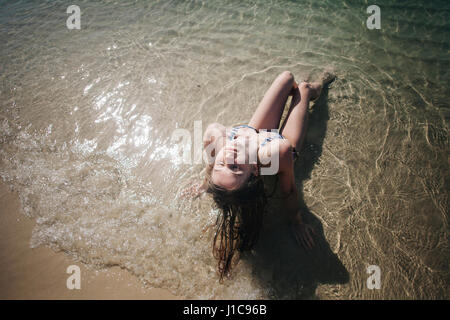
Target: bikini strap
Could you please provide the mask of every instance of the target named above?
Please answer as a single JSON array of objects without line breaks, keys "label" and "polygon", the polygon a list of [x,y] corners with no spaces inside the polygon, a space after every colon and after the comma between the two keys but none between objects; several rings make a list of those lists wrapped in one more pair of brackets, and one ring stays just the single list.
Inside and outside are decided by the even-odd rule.
[{"label": "bikini strap", "polygon": [[243,124],[244,125],[240,125],[232,127],[231,131],[229,137],[228,135],[229,140],[233,140],[235,136],[240,128],[248,128],[252,129],[257,133],[259,133],[259,131],[255,128],[251,126]]},{"label": "bikini strap", "polygon": [[266,144],[274,139],[286,139],[280,134],[278,132],[276,136],[274,136],[265,138],[265,140],[261,143],[260,147],[262,147],[266,145]]}]

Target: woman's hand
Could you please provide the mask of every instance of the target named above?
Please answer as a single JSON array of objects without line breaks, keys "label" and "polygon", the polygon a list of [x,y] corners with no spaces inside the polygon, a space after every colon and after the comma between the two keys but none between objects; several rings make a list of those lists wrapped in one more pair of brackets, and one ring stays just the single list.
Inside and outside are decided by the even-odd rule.
[{"label": "woman's hand", "polygon": [[307,249],[311,249],[315,246],[314,240],[312,235],[317,233],[315,233],[315,231],[312,226],[309,225],[302,222],[300,218],[300,212],[298,212],[297,215],[296,219],[292,222],[291,227],[295,238],[298,244],[298,245],[302,246]]}]

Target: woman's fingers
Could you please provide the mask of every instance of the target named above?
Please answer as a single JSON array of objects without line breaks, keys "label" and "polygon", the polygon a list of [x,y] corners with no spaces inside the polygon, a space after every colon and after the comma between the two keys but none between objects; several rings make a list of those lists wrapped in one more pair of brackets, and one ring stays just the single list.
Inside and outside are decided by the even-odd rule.
[{"label": "woman's fingers", "polygon": [[308,234],[308,238],[309,244],[310,249],[312,249],[314,245],[314,241],[312,237],[310,237],[312,236]]},{"label": "woman's fingers", "polygon": [[306,232],[310,243],[312,248],[314,245],[314,240],[310,232],[311,230],[314,235],[315,233],[314,229],[310,226],[307,226]]},{"label": "woman's fingers", "polygon": [[295,233],[294,233],[297,244],[298,245],[302,247],[307,248],[306,244],[304,240],[300,231],[298,230],[297,229]]},{"label": "woman's fingers", "polygon": [[305,248],[310,249],[312,248],[311,241],[309,234],[308,235],[306,231],[305,231],[303,235],[301,236],[303,236],[303,240],[305,245]]},{"label": "woman's fingers", "polygon": [[315,231],[309,226],[296,226],[294,232],[294,236],[296,241],[299,246],[302,246],[307,249],[311,249],[315,246],[314,240],[310,233],[310,230]]}]

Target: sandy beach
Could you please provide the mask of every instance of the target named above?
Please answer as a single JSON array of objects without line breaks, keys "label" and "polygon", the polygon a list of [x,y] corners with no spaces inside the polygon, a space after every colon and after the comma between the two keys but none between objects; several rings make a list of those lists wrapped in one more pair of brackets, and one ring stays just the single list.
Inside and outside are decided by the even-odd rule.
[{"label": "sandy beach", "polygon": [[[62,252],[57,253],[49,248],[43,247],[31,248],[29,244],[34,222],[21,213],[20,202],[18,196],[15,192],[11,192],[5,184],[0,183],[0,299],[134,299],[180,299],[164,289],[146,289],[138,279],[127,271],[117,267],[113,267],[106,270],[96,270],[72,259],[66,254]],[[69,290],[66,285],[67,278],[71,275],[66,273],[67,267],[71,265],[78,265],[81,270],[81,289]]]},{"label": "sandy beach", "polygon": [[[450,260],[448,202],[449,169],[449,92],[450,2],[413,0],[401,4],[385,0],[379,1],[379,29],[369,22],[376,20],[367,2],[234,0],[183,1],[83,1],[22,1],[0,0],[0,206],[0,299],[176,299],[222,300],[343,299],[449,299]],[[212,122],[228,127],[248,123],[276,77],[288,70],[297,81],[318,81],[327,70],[338,77],[310,106],[305,143],[292,169],[303,219],[317,231],[312,252],[297,246],[291,226],[281,220],[285,212],[276,174],[265,178],[267,203],[257,245],[243,253],[230,279],[221,284],[218,275],[218,263],[212,252],[216,221],[224,215],[208,194],[191,200],[182,196],[182,188],[203,181],[206,164],[201,158],[203,134]],[[68,290],[66,269],[73,264],[81,268],[81,290]],[[77,28],[71,22],[72,14],[81,23]],[[290,102],[288,98],[284,112],[288,115]],[[76,6],[82,14],[69,13]]]}]

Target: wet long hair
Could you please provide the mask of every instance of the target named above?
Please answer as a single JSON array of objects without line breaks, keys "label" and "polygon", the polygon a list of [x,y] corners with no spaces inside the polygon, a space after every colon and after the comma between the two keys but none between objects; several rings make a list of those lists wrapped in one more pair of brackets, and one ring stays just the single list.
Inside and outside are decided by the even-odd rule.
[{"label": "wet long hair", "polygon": [[239,254],[252,249],[258,240],[267,204],[267,198],[264,187],[264,183],[261,177],[251,174],[248,180],[239,188],[235,190],[228,190],[212,183],[211,178],[211,171],[207,169],[206,179],[208,183],[208,187],[207,192],[211,194],[216,205],[220,211],[216,221],[216,231],[213,242],[213,255],[218,261],[218,269],[221,283],[225,277],[229,277],[232,269],[238,260]]}]

